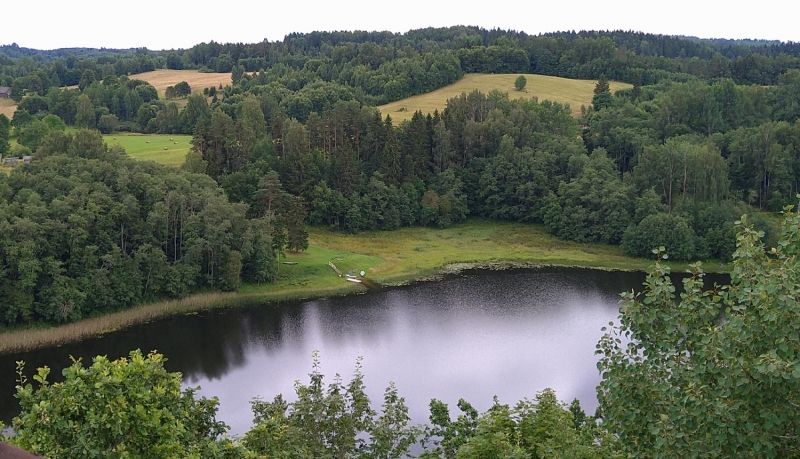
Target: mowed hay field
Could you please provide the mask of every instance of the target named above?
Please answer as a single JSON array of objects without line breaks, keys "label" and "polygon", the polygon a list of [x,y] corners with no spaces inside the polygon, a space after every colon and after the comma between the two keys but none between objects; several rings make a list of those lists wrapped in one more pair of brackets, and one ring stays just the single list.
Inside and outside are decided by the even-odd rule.
[{"label": "mowed hay field", "polygon": [[[526,74],[527,84],[525,90],[517,91],[513,84],[520,74],[468,74],[455,83],[428,93],[408,98],[378,107],[383,115],[390,115],[397,122],[410,119],[417,110],[425,114],[432,113],[436,110],[442,111],[445,107],[448,99],[477,90],[487,93],[493,90],[508,92],[510,99],[537,97],[539,101],[548,100],[569,105],[573,116],[580,115],[581,106],[590,106],[597,80],[576,80],[542,75]],[[612,94],[618,90],[632,88],[630,84],[610,81],[610,90]]]},{"label": "mowed hay field", "polygon": [[202,93],[203,88],[208,87],[219,87],[220,83],[223,87],[232,84],[231,73],[201,73],[196,70],[178,70],[161,69],[153,71],[133,75],[129,75],[129,79],[138,79],[146,81],[156,88],[162,98],[167,87],[172,86],[182,81],[186,81],[192,89],[192,93]]},{"label": "mowed hay field", "polygon": [[116,145],[122,146],[130,156],[138,160],[150,160],[167,166],[178,167],[184,163],[186,155],[191,148],[191,135],[153,135],[131,134],[112,134],[102,136],[109,147]]},{"label": "mowed hay field", "polygon": [[0,98],[0,114],[4,114],[10,119],[12,118],[17,106],[15,101],[9,98]]}]

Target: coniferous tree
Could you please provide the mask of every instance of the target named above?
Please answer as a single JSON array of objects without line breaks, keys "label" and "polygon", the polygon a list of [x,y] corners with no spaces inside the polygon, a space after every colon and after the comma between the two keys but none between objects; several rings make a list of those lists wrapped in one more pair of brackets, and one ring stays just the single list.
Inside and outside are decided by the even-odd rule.
[{"label": "coniferous tree", "polygon": [[592,100],[592,104],[595,110],[599,110],[610,106],[613,101],[608,80],[604,74],[601,74],[594,89],[594,95]]}]

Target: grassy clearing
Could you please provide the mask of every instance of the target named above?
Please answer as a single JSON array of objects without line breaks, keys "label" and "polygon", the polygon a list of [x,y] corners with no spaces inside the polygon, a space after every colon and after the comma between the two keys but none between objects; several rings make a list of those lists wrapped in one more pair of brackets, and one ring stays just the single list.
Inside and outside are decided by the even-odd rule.
[{"label": "grassy clearing", "polygon": [[176,167],[182,165],[188,152],[191,148],[191,135],[157,135],[119,134],[104,135],[103,137],[107,145],[111,146],[116,145],[122,146],[131,157],[140,160],[151,160],[164,165]]},{"label": "grassy clearing", "polygon": [[[560,240],[548,234],[540,226],[479,220],[472,220],[446,229],[408,228],[390,232],[378,232],[350,235],[314,228],[310,232],[308,252],[290,253],[282,261],[297,262],[296,266],[281,264],[279,279],[275,284],[245,285],[236,293],[217,293],[199,294],[180,300],[159,302],[59,327],[13,331],[0,334],[0,353],[24,350],[88,338],[162,317],[211,308],[261,304],[271,301],[308,298],[347,294],[364,290],[364,286],[347,282],[338,276],[327,264],[332,261],[343,273],[366,271],[369,278],[380,283],[395,284],[426,277],[443,271],[446,266],[457,263],[474,263],[480,265],[510,263],[529,265],[577,266],[604,269],[645,270],[653,261],[626,257],[619,247],[600,244],[581,244]],[[726,267],[715,262],[704,266],[709,271],[725,271]],[[687,264],[672,264],[673,271],[683,271]]]},{"label": "grassy clearing", "polygon": [[[320,230],[312,231],[310,240],[315,246],[356,252],[383,258],[384,262],[370,270],[370,278],[383,283],[410,280],[436,273],[449,264],[460,263],[492,264],[507,263],[534,265],[573,266],[615,270],[644,270],[653,263],[649,260],[630,258],[623,253],[620,247],[601,244],[582,244],[559,239],[547,233],[542,226],[517,223],[509,223],[474,219],[446,229],[416,228],[406,228],[390,232],[380,232],[351,235]],[[711,271],[724,271],[724,266],[711,262],[706,268]],[[674,264],[672,269],[681,270],[687,268],[689,264]]]},{"label": "grassy clearing", "polygon": [[15,101],[9,98],[0,98],[0,114],[4,114],[10,119],[12,118],[15,111],[16,111],[17,105]]},{"label": "grassy clearing", "polygon": [[[526,74],[527,84],[525,91],[517,91],[513,83],[520,74],[468,74],[455,83],[428,93],[408,98],[378,107],[383,115],[390,115],[395,122],[410,120],[414,112],[421,110],[423,114],[432,113],[436,110],[442,111],[445,107],[448,99],[477,90],[487,93],[493,90],[508,92],[510,99],[537,97],[539,101],[546,100],[569,104],[573,115],[578,117],[582,105],[589,107],[597,80],[576,80],[542,75]],[[618,90],[633,87],[628,83],[610,82],[611,94]]]}]

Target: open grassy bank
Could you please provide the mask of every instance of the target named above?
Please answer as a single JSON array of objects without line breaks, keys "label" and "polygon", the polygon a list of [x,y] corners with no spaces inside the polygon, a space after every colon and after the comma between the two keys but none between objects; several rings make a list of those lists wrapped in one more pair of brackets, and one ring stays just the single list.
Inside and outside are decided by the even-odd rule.
[{"label": "open grassy bank", "polygon": [[[265,285],[245,285],[236,293],[215,293],[197,294],[186,298],[138,306],[127,310],[58,327],[17,330],[0,334],[0,353],[19,351],[84,339],[162,317],[211,308],[262,304],[270,301],[310,298],[354,293],[365,290],[363,286],[347,282],[338,276],[327,263],[332,262],[342,273],[365,271],[372,280],[385,284],[396,284],[425,278],[449,270],[454,263],[461,267],[494,265],[525,266],[544,265],[585,267],[612,270],[645,270],[653,261],[626,257],[619,247],[597,244],[581,244],[560,240],[548,234],[540,226],[479,220],[472,220],[446,229],[408,228],[395,231],[349,235],[316,228],[311,230],[309,251],[302,253],[290,253],[282,261],[297,262],[292,265],[281,264],[278,283]],[[709,271],[726,271],[726,266],[711,262],[704,267]],[[684,270],[688,265],[676,263],[672,265],[674,271]]]}]

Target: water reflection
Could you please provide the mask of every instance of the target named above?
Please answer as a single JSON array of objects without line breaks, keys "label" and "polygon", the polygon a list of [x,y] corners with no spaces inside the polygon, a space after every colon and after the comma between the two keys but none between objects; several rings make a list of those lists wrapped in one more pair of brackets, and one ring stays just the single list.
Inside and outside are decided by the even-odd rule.
[{"label": "water reflection", "polygon": [[25,359],[29,375],[36,366],[49,365],[57,375],[68,362],[69,355],[86,359],[101,353],[115,359],[138,347],[145,352],[156,349],[168,356],[167,370],[183,372],[186,385],[202,386],[201,394],[220,397],[219,418],[232,425],[234,433],[244,433],[251,425],[250,399],[257,396],[270,399],[279,392],[292,400],[294,380],[308,381],[312,351],[320,350],[323,372],[331,379],[337,372],[347,381],[352,374],[358,356],[363,356],[363,370],[368,393],[377,407],[390,380],[394,381],[409,405],[411,417],[417,422],[427,422],[429,401],[436,397],[454,406],[462,396],[482,411],[489,407],[495,394],[504,402],[513,403],[551,386],[564,402],[578,397],[590,414],[596,406],[595,388],[599,380],[594,352],[602,327],[617,317],[619,292],[641,287],[644,274],[568,269],[544,269],[519,271],[470,273],[443,281],[348,297],[207,312],[160,321],[81,343],[24,354],[0,357],[0,414],[6,423],[16,413],[17,403],[13,396],[14,360]]}]

